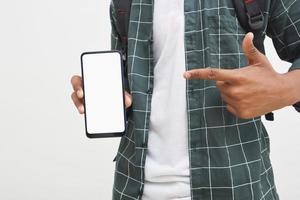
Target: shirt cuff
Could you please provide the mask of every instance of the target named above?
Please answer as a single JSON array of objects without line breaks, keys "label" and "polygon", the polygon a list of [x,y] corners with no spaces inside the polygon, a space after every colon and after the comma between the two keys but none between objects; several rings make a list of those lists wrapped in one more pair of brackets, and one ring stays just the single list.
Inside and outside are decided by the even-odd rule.
[{"label": "shirt cuff", "polygon": [[[295,70],[300,69],[300,58],[296,58],[298,59],[295,59],[293,63],[292,62],[292,66],[289,68],[289,72]],[[300,102],[297,102],[297,103],[293,105],[295,109],[299,112],[300,112]]]},{"label": "shirt cuff", "polygon": [[292,70],[300,69],[300,57],[296,59],[295,59],[292,64],[292,65],[289,69],[289,71],[294,71]]}]

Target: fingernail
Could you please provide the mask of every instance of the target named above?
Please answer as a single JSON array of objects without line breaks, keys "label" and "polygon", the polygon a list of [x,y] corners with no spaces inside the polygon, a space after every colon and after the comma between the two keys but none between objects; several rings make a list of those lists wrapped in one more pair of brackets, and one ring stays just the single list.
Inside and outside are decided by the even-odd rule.
[{"label": "fingernail", "polygon": [[80,98],[84,97],[83,96],[83,91],[81,89],[77,91],[77,96]]},{"label": "fingernail", "polygon": [[188,79],[189,78],[191,77],[191,74],[186,72],[184,73],[184,77]]},{"label": "fingernail", "polygon": [[84,106],[82,105],[81,104],[78,108],[78,109],[80,113],[84,113]]},{"label": "fingernail", "polygon": [[249,34],[251,39],[253,39],[254,38],[254,34],[251,32],[247,33]]},{"label": "fingernail", "polygon": [[125,103],[126,107],[127,107],[131,106],[132,102],[132,101],[129,97],[125,99]]}]

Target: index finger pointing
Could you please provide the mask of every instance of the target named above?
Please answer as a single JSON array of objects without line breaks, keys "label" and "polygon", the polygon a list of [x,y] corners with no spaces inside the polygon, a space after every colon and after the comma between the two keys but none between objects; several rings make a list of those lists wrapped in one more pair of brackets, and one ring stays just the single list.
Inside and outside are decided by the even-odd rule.
[{"label": "index finger pointing", "polygon": [[187,71],[184,73],[184,77],[188,79],[202,79],[206,80],[225,81],[230,82],[236,80],[236,73],[235,69],[227,69],[209,68],[204,68],[202,69],[195,69]]}]

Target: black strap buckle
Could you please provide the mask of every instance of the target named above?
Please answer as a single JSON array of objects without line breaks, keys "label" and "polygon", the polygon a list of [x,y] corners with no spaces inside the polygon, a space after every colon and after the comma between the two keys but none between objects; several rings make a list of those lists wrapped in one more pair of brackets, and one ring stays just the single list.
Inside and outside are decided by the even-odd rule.
[{"label": "black strap buckle", "polygon": [[247,12],[248,17],[248,21],[249,25],[252,30],[259,30],[263,27],[264,23],[264,16],[262,12],[260,10],[259,13],[256,15],[251,15],[248,13]]},{"label": "black strap buckle", "polygon": [[293,105],[293,106],[296,110],[296,111],[300,112],[300,102],[298,102]]},{"label": "black strap buckle", "polygon": [[258,31],[262,29],[264,25],[264,12],[263,14],[264,9],[262,9],[258,0],[244,0],[244,4],[246,9],[246,13],[248,17],[248,23],[251,30]]},{"label": "black strap buckle", "polygon": [[270,121],[274,121],[274,113],[272,112],[268,113],[265,115],[266,120]]}]

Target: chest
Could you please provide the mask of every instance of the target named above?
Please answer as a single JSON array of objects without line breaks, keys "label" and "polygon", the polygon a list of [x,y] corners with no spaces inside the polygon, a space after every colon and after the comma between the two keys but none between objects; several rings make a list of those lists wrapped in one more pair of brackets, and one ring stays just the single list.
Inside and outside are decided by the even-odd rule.
[{"label": "chest", "polygon": [[135,38],[135,40],[129,41],[128,51],[132,56],[139,55],[139,57],[146,57],[150,59],[153,57],[153,31],[160,34],[160,39],[164,41],[171,30],[175,30],[181,13],[184,17],[184,22],[183,22],[185,49],[187,64],[187,69],[191,69],[203,67],[236,68],[243,66],[247,64],[242,51],[242,42],[246,32],[242,27],[239,22],[236,15],[232,0],[219,0],[215,1],[199,0],[177,0],[173,2],[162,0],[142,0],[142,3],[138,0],[133,0],[131,15],[131,19],[129,27],[129,38]]}]

